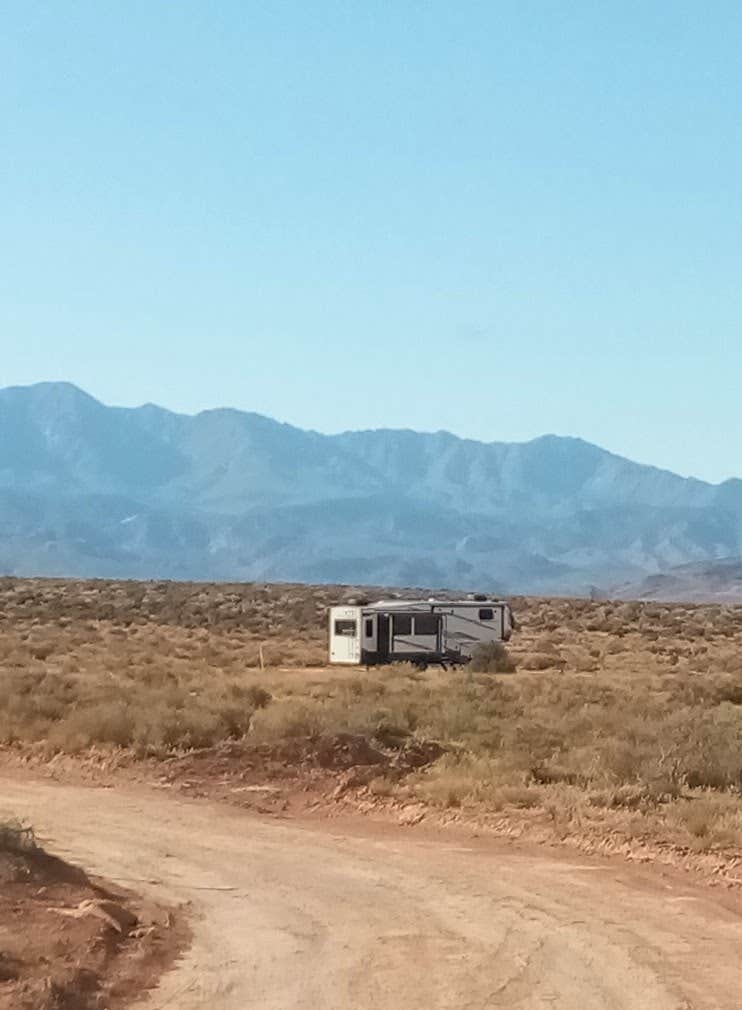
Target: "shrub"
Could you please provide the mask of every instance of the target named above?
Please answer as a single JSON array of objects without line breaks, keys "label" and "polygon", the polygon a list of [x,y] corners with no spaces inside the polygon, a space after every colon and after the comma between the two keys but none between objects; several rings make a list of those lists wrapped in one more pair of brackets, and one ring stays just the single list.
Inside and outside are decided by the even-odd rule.
[{"label": "shrub", "polygon": [[528,653],[520,660],[522,669],[538,671],[554,668],[563,668],[564,664],[562,660],[556,655],[547,653]]},{"label": "shrub", "polygon": [[33,829],[29,826],[25,826],[16,819],[7,821],[0,821],[0,852],[20,853],[33,851],[37,848]]},{"label": "shrub", "polygon": [[322,715],[316,706],[299,701],[287,700],[280,705],[261,710],[253,721],[252,730],[256,740],[269,742],[285,738],[293,738],[318,735],[324,729]]},{"label": "shrub", "polygon": [[738,797],[731,796],[710,791],[705,792],[674,804],[668,813],[668,820],[671,825],[690,835],[696,848],[705,849],[719,847],[732,847],[739,849],[742,844],[742,812]]},{"label": "shrub", "polygon": [[489,673],[513,673],[516,669],[516,664],[505,646],[500,642],[490,642],[477,645],[473,651],[470,664],[470,669],[476,672]]}]

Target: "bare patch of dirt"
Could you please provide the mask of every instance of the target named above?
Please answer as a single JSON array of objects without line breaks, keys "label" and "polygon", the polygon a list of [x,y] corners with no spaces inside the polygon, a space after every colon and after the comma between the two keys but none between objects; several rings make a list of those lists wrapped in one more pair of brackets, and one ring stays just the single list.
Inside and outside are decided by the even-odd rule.
[{"label": "bare patch of dirt", "polygon": [[162,972],[173,964],[189,935],[181,915],[139,902],[134,896],[93,881],[83,872],[35,846],[29,834],[17,833],[14,843],[0,849],[0,1010],[94,1010],[123,1007],[130,999],[154,986]]}]

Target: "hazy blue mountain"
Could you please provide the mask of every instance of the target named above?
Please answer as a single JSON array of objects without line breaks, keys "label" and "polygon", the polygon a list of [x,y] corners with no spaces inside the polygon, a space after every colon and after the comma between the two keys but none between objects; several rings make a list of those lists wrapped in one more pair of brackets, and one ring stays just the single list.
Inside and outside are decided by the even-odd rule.
[{"label": "hazy blue mountain", "polygon": [[739,556],[742,552],[742,480],[716,486],[631,462],[578,439],[547,436],[522,444],[475,442],[441,432],[431,434],[390,430],[350,432],[329,437],[254,414],[221,408],[186,417],[152,405],[131,409],[107,407],[69,383],[46,383],[0,390],[0,572],[55,575],[337,581],[495,589],[507,592],[578,592],[641,581],[673,567]]},{"label": "hazy blue mountain", "polygon": [[626,585],[618,589],[615,595],[622,599],[686,602],[705,602],[721,604],[742,604],[742,558],[733,558],[714,561],[697,562],[672,568],[666,572],[648,576],[639,583]]}]

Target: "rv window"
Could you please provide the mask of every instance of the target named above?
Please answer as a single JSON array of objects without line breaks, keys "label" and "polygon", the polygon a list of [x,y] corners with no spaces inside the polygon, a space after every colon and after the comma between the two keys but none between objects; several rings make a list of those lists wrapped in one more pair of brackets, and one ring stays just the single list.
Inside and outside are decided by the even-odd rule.
[{"label": "rv window", "polygon": [[494,619],[494,612],[492,608],[480,608],[479,611],[479,620],[484,621],[490,621]]},{"label": "rv window", "polygon": [[412,631],[412,618],[408,615],[394,615],[393,620],[393,632],[394,636],[405,635],[411,635]]},{"label": "rv window", "polygon": [[437,635],[439,623],[439,618],[432,614],[425,614],[415,616],[415,635]]},{"label": "rv window", "polygon": [[368,618],[365,622],[365,638],[373,638],[373,619]]},{"label": "rv window", "polygon": [[357,629],[357,625],[355,620],[335,620],[335,636],[352,637],[356,637]]}]

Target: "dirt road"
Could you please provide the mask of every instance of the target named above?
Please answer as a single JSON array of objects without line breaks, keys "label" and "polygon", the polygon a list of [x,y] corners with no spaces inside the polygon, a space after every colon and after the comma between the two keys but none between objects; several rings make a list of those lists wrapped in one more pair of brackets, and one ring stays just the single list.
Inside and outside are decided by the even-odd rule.
[{"label": "dirt road", "polygon": [[538,1008],[569,1010],[736,1010],[742,1003],[742,916],[712,890],[696,890],[681,879],[617,865],[522,852],[507,846],[422,837],[415,831],[363,829],[348,835],[327,825],[314,827],[258,819],[233,809],[145,789],[99,789],[5,779],[0,780],[0,815],[13,811],[31,820],[48,846],[91,871],[162,900],[192,903],[195,936],[192,948],[144,1005],[154,1010],[308,1010]]}]

